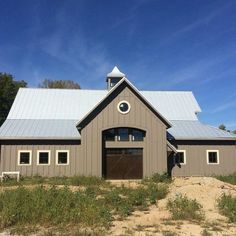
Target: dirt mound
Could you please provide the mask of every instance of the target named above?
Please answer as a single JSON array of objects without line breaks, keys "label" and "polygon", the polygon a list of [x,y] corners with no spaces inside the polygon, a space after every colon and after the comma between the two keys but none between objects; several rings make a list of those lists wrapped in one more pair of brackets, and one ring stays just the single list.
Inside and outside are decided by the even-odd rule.
[{"label": "dirt mound", "polygon": [[[210,177],[186,177],[184,178],[175,178],[170,186],[169,193],[166,199],[160,200],[156,206],[151,206],[147,212],[136,212],[126,220],[114,222],[111,232],[112,235],[164,235],[168,235],[168,232],[174,235],[186,235],[198,236],[203,234],[204,229],[211,233],[214,235],[236,235],[236,224],[229,224],[224,216],[220,215],[216,206],[216,201],[223,193],[235,195],[236,197],[236,186],[226,183]],[[173,198],[179,194],[186,195],[188,198],[195,199],[203,206],[203,210],[205,214],[205,221],[197,223],[196,222],[180,221],[172,221],[170,214],[166,209],[166,205],[169,198]]]}]

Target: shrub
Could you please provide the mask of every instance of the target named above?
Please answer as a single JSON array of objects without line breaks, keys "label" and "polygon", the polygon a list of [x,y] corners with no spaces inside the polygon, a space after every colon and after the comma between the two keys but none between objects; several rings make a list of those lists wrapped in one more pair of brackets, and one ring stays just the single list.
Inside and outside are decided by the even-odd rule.
[{"label": "shrub", "polygon": [[151,176],[151,180],[156,183],[167,183],[171,182],[171,177],[167,174],[169,173],[165,173],[161,174],[155,173],[155,174]]},{"label": "shrub", "polygon": [[201,236],[212,236],[212,234],[206,229],[205,229],[201,232]]},{"label": "shrub", "polygon": [[203,218],[202,207],[196,200],[189,199],[185,196],[179,195],[173,200],[169,199],[167,205],[168,210],[171,212],[173,219],[180,220],[200,220]]},{"label": "shrub", "polygon": [[169,177],[168,173],[158,174],[160,173],[156,173],[154,174],[150,177],[147,177],[141,181],[143,182],[141,183],[145,184],[149,182],[156,183],[170,183],[172,180],[170,176]]},{"label": "shrub", "polygon": [[214,176],[221,181],[226,182],[231,184],[236,185],[236,173],[231,174],[226,176],[221,175],[219,176]]},{"label": "shrub", "polygon": [[78,185],[91,186],[100,185],[106,183],[104,182],[106,181],[101,178],[94,176],[74,176],[70,178],[70,183],[71,185],[80,186]]},{"label": "shrub", "polygon": [[147,192],[149,200],[151,204],[155,204],[157,200],[159,200],[165,198],[168,192],[168,186],[165,184],[158,185],[154,183],[149,183],[147,186]]},{"label": "shrub", "polygon": [[147,195],[145,189],[143,187],[139,187],[136,189],[130,189],[129,193],[128,194],[129,201],[130,201],[133,206],[141,206],[146,207],[147,205]]},{"label": "shrub", "polygon": [[62,224],[63,225],[70,223],[76,223],[85,226],[91,227],[95,226],[108,227],[111,221],[111,215],[109,209],[103,204],[98,204],[96,198],[89,193],[81,192],[73,192],[67,188],[59,189],[53,187],[48,190],[42,187],[38,187],[31,190],[21,187],[16,188],[18,189],[4,191],[0,195],[0,224],[1,228],[12,226],[19,224],[29,224],[58,225]]},{"label": "shrub", "polygon": [[228,195],[224,194],[217,200],[218,207],[221,213],[227,217],[228,217],[229,221],[232,222],[236,222],[236,197],[231,196],[233,195]]},{"label": "shrub", "polygon": [[118,188],[114,188],[116,189],[113,189],[105,195],[105,196],[104,200],[105,204],[109,206],[111,210],[114,210],[116,214],[117,214],[122,218],[127,216],[130,215],[133,210],[133,207],[128,199],[124,196],[121,197],[121,191],[119,191],[123,189]]}]

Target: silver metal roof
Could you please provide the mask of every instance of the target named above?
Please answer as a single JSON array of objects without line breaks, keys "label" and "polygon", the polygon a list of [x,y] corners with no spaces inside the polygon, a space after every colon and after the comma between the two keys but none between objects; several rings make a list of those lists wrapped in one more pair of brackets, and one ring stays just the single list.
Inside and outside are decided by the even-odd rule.
[{"label": "silver metal roof", "polygon": [[[80,135],[76,127],[76,123],[81,119],[99,103],[107,94],[108,90],[82,90],[60,89],[41,89],[21,88],[18,93],[11,109],[7,119],[0,129],[0,137],[3,139],[80,139]],[[140,91],[141,94],[150,102],[152,106],[164,116],[174,126],[168,129],[169,134],[175,137],[175,139],[235,139],[236,136],[232,134],[211,126],[202,124],[198,120],[196,113],[200,112],[201,110],[192,93],[193,92],[149,91]]]},{"label": "silver metal roof", "polygon": [[76,124],[77,120],[55,120],[49,119],[51,120],[25,119],[7,119],[1,127],[0,130],[0,137],[4,137],[4,139],[64,139],[62,140],[69,139],[80,139],[80,134],[76,128]]},{"label": "silver metal roof", "polygon": [[[8,119],[61,119],[70,120],[70,119],[79,121],[98,103],[107,95],[108,91],[106,90],[91,90],[53,89],[43,89],[21,88],[18,93],[8,116]],[[196,113],[201,111],[199,106],[192,93],[193,92],[178,92],[146,91],[139,91],[151,104],[162,115],[168,120],[197,120]]]},{"label": "silver metal roof", "polygon": [[[3,137],[5,139],[81,139],[80,135],[76,127],[77,120],[55,120],[49,119],[45,120],[33,119],[22,119],[18,120],[12,119],[7,119],[4,123],[0,129],[0,137]],[[169,137],[173,137],[178,140],[202,140],[223,140],[232,139],[236,140],[236,136],[230,133],[208,125],[203,124],[198,121],[170,121],[173,126],[167,130]]]},{"label": "silver metal roof", "polygon": [[236,135],[235,135],[231,133],[209,125],[201,123],[200,121],[170,121],[172,125],[172,127],[168,129],[169,137],[173,136],[176,140],[224,140],[231,139],[236,140]]}]

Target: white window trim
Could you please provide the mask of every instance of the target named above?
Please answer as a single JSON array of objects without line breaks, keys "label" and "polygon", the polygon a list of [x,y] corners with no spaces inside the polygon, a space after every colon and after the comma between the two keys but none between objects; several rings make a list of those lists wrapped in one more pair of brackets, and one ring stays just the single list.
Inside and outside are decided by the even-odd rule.
[{"label": "white window trim", "polygon": [[[21,166],[30,166],[32,162],[32,150],[18,150],[18,165]],[[20,154],[23,153],[25,153],[23,152],[29,153],[29,164],[21,164],[20,161]]]},{"label": "white window trim", "polygon": [[[62,166],[60,165],[64,166],[69,165],[70,159],[70,154],[69,150],[56,150],[56,165]],[[58,154],[61,152],[67,152],[67,163],[65,164],[58,163]]]},{"label": "white window trim", "polygon": [[178,153],[181,152],[183,153],[184,161],[183,163],[177,163],[181,165],[186,165],[186,150],[177,150]]},{"label": "white window trim", "polygon": [[[207,162],[208,165],[216,165],[220,164],[219,155],[219,150],[206,150],[206,154]],[[209,152],[216,152],[217,154],[217,163],[209,163]]]},{"label": "white window trim", "polygon": [[[51,155],[51,151],[49,150],[37,150],[37,165],[42,166],[46,166],[50,165],[50,161],[51,157],[50,159]],[[48,163],[47,164],[43,164],[39,163],[39,156],[40,152],[47,152],[48,154]]]},{"label": "white window trim", "polygon": [[[125,100],[120,101],[117,105],[117,108],[120,113],[122,114],[126,114],[130,112],[131,106],[129,102]],[[121,103],[127,103],[128,105],[128,110],[124,112],[120,110],[119,106],[120,106]]]}]

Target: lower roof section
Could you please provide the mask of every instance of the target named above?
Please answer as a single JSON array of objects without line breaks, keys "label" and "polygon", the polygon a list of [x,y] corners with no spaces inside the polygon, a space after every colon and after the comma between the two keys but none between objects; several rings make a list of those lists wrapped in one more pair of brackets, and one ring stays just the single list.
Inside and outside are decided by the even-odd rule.
[{"label": "lower roof section", "polygon": [[[76,127],[77,120],[43,119],[7,119],[4,123],[0,128],[0,139],[43,139],[66,140],[77,140],[81,138],[80,134]],[[236,140],[236,135],[202,123],[198,121],[173,120],[169,122],[172,124],[172,127],[167,130],[167,137],[170,141],[172,139],[181,140]]]},{"label": "lower roof section", "polygon": [[167,135],[168,139],[185,140],[236,140],[236,135],[235,135],[231,133],[209,125],[201,123],[200,121],[193,121],[173,120],[171,121],[172,127],[168,129],[168,131]]},{"label": "lower roof section", "polygon": [[76,128],[76,124],[77,120],[63,120],[43,119],[7,119],[1,127],[0,130],[0,139],[58,139],[62,140],[69,139],[69,140],[80,139],[80,134]]}]

